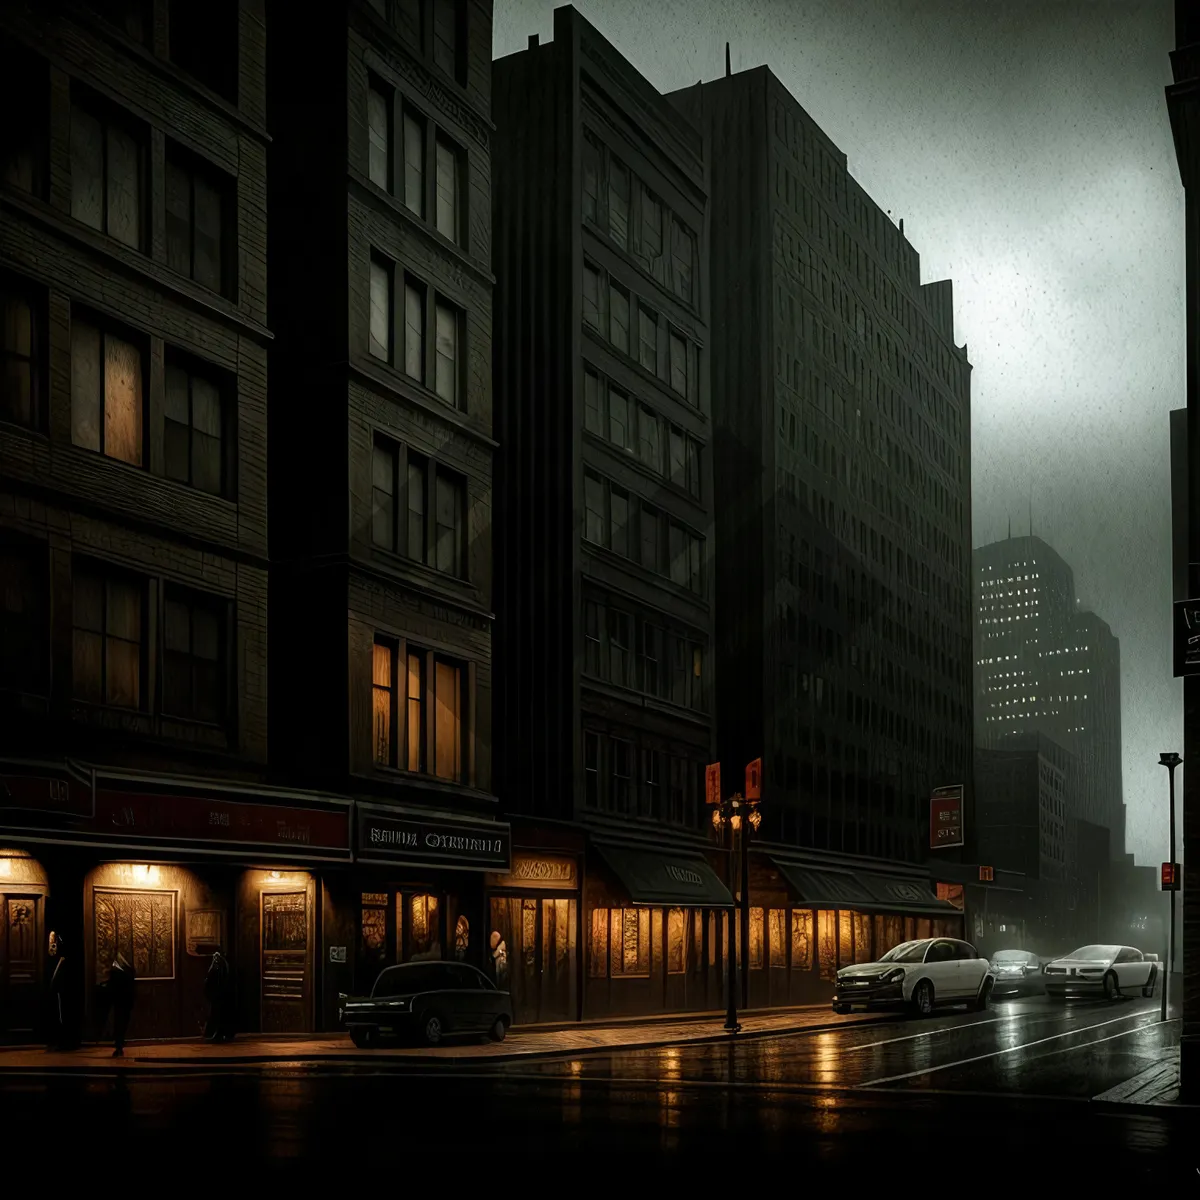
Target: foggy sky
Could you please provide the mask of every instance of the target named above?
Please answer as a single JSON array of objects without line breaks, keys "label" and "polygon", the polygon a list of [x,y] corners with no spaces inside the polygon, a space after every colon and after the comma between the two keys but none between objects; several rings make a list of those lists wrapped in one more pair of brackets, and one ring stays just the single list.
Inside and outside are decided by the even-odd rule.
[{"label": "foggy sky", "polygon": [[[1082,602],[1108,621],[1121,642],[1124,791],[1129,810],[1127,846],[1142,864],[1166,859],[1166,772],[1156,764],[1160,750],[1182,750],[1182,689],[1171,675],[1169,409],[1184,406],[1183,199],[1163,94],[1173,42],[1173,5],[1122,0],[973,0],[838,0],[825,4],[804,0],[577,0],[576,7],[660,90],[666,92],[723,74],[726,39],[735,71],[766,64],[847,156],[851,173],[893,219],[904,218],[906,235],[921,255],[922,280],[953,279],[957,344],[967,342],[972,375],[974,543],[978,545],[1028,528],[1031,497],[1034,529],[1071,563]],[[551,41],[554,0],[495,0],[495,55],[523,49],[531,32]]]}]

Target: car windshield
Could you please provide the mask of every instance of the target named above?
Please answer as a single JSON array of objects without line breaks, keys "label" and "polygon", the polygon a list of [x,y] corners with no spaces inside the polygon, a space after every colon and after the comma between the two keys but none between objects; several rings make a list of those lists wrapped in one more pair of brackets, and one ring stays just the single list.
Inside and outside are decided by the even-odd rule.
[{"label": "car windshield", "polygon": [[923,962],[928,944],[927,940],[902,943],[885,953],[878,961],[886,963],[916,963]]},{"label": "car windshield", "polygon": [[1067,960],[1106,960],[1114,957],[1117,951],[1117,947],[1105,945],[1089,945],[1076,950],[1063,957]]},{"label": "car windshield", "polygon": [[1017,950],[997,951],[993,956],[993,962],[998,963],[1024,963],[1030,961],[1032,956],[1027,952]]},{"label": "car windshield", "polygon": [[385,970],[378,978],[372,991],[372,997],[411,995],[420,992],[446,989],[455,985],[446,977],[445,968],[438,965],[419,964],[398,966]]}]

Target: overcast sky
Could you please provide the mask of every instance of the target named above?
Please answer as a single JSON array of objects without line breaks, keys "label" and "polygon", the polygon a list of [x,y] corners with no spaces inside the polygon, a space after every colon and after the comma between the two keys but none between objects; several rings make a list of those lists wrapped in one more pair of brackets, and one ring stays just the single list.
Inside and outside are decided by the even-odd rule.
[{"label": "overcast sky", "polygon": [[[722,75],[727,39],[735,72],[766,63],[848,157],[850,171],[882,208],[905,220],[905,233],[921,255],[922,280],[953,279],[957,343],[968,343],[972,380],[974,544],[1027,528],[1031,493],[1034,528],[1072,564],[1082,601],[1109,622],[1121,642],[1125,797],[1129,808],[1128,847],[1142,864],[1166,859],[1166,772],[1156,764],[1161,749],[1182,749],[1182,691],[1171,675],[1168,411],[1184,400],[1183,200],[1163,95],[1174,37],[1171,0],[1004,0],[832,0],[726,0],[578,0],[576,6],[657,88],[664,92]],[[523,49],[531,32],[552,39],[554,0],[495,0],[495,55]]]}]

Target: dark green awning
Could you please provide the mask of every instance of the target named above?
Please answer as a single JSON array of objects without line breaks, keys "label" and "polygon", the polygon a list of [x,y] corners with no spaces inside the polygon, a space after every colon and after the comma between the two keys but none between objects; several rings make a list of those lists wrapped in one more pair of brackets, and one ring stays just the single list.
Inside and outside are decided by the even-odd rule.
[{"label": "dark green awning", "polygon": [[961,917],[963,912],[947,901],[938,899],[928,887],[917,881],[875,872],[855,872],[837,868],[815,867],[772,858],[773,863],[794,894],[797,902],[819,909],[848,909],[866,913],[938,917]]},{"label": "dark green awning", "polygon": [[593,846],[628,894],[632,904],[662,907],[733,908],[734,903],[731,893],[700,854],[662,853],[653,850],[595,841]]}]

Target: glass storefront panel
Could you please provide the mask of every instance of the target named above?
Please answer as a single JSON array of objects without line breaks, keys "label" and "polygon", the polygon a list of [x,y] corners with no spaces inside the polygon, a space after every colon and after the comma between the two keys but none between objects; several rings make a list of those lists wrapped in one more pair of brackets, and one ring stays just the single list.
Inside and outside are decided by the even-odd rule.
[{"label": "glass storefront panel", "polygon": [[814,915],[812,911],[796,909],[791,911],[791,965],[793,970],[811,971],[813,965]]},{"label": "glass storefront panel", "polygon": [[859,963],[869,963],[874,961],[872,946],[871,916],[855,912],[853,916],[854,934],[854,962]]},{"label": "glass storefront panel", "polygon": [[838,910],[838,968],[843,967],[854,963],[853,928],[853,914],[844,910]]},{"label": "glass storefront panel", "polygon": [[833,910],[820,910],[817,915],[818,931],[818,946],[820,977],[826,981],[835,981],[837,968],[837,913]]},{"label": "glass storefront panel", "polygon": [[768,920],[768,953],[770,966],[774,968],[787,968],[787,951],[786,928],[787,911],[782,909],[770,909]]},{"label": "glass storefront panel", "polygon": [[[576,926],[577,902],[572,898],[550,897],[492,897],[490,904],[489,956],[496,985],[511,992],[516,1023],[575,1019]],[[595,971],[596,951],[600,950],[599,963],[605,964],[607,945],[597,946],[597,934],[607,934],[607,924],[597,925],[594,919],[589,931],[589,969]]]}]

